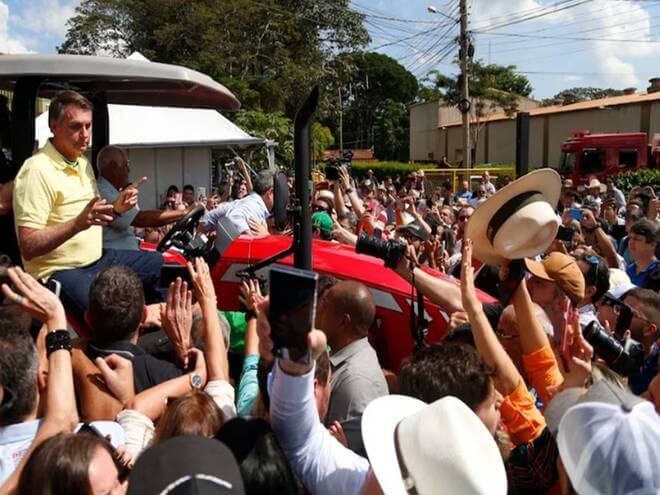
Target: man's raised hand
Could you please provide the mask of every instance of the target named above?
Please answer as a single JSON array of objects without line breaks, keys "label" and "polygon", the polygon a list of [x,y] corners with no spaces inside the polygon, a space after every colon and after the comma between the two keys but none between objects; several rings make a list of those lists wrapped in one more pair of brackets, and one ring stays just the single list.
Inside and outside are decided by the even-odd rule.
[{"label": "man's raised hand", "polygon": [[93,226],[106,226],[114,220],[113,213],[113,205],[98,197],[93,197],[88,203],[78,216],[76,217],[75,221],[79,231],[83,231]]},{"label": "man's raised hand", "polygon": [[113,205],[114,211],[119,214],[122,214],[130,210],[136,206],[138,202],[138,189],[147,179],[147,177],[143,177],[138,179],[120,191],[119,195]]},{"label": "man's raised hand", "polygon": [[10,287],[7,283],[2,285],[2,291],[7,299],[15,303],[23,310],[46,324],[49,330],[64,329],[67,325],[65,311],[59,299],[55,294],[35,280],[32,276],[25,272],[19,267],[13,267],[8,269],[8,275],[14,287]]}]

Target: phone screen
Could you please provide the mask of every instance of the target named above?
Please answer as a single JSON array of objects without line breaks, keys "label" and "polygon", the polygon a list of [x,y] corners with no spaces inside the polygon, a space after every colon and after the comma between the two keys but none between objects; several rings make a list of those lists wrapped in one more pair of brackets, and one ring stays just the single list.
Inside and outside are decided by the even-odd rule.
[{"label": "phone screen", "polygon": [[557,231],[556,239],[561,241],[565,241],[567,242],[572,240],[573,236],[573,230],[565,227],[563,226],[559,226],[558,233]]},{"label": "phone screen", "polygon": [[567,302],[564,308],[564,313],[563,324],[560,339],[560,356],[563,365],[566,370],[570,369],[572,358],[570,336],[571,324],[573,323],[571,320],[571,304]]},{"label": "phone screen", "polygon": [[318,275],[311,271],[288,267],[280,265],[275,265],[271,268],[269,287],[270,300],[269,309],[269,319],[275,355],[289,360],[305,362],[308,357],[308,346],[307,337],[312,328],[315,317],[316,303],[316,294]]},{"label": "phone screen", "polygon": [[581,221],[583,217],[583,213],[581,209],[579,208],[570,208],[569,213],[570,217],[575,220]]}]

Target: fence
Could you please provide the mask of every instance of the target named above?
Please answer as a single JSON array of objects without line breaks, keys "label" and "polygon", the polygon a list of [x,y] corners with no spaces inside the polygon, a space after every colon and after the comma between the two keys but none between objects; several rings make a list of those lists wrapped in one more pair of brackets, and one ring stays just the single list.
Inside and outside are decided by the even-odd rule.
[{"label": "fence", "polygon": [[488,167],[486,168],[473,168],[469,169],[459,168],[437,169],[423,169],[425,176],[425,180],[427,187],[427,191],[432,191],[448,181],[451,183],[453,192],[459,189],[459,181],[465,180],[466,176],[470,183],[470,190],[474,190],[479,183],[483,172],[488,171],[491,177],[491,181],[495,184],[498,189],[507,183],[505,177],[513,180],[517,177],[515,167]]}]

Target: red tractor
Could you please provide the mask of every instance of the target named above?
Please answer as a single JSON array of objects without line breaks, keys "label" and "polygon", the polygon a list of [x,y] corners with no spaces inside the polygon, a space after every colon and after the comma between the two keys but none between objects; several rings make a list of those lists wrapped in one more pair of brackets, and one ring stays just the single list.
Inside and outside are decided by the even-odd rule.
[{"label": "red tractor", "polygon": [[[273,236],[258,238],[241,236],[233,240],[212,269],[218,300],[218,309],[239,310],[238,296],[241,277],[248,275],[266,279],[269,267],[275,261],[365,283],[372,292],[377,310],[370,337],[383,366],[397,371],[402,359],[410,354],[414,346],[413,334],[420,331],[411,301],[414,297],[411,286],[376,258],[356,253],[354,249],[343,245],[311,239],[308,180],[310,176],[310,127],[319,92],[314,91],[301,107],[295,122],[296,200],[289,203],[285,177],[279,176],[276,181],[275,219],[278,224],[285,222],[288,215],[292,218],[293,236]],[[36,97],[49,97],[62,87],[75,89],[92,100],[95,106],[93,121],[92,158],[108,141],[108,103],[206,108],[221,110],[236,109],[241,104],[228,90],[205,75],[176,66],[95,57],[60,55],[3,56],[0,61],[0,88],[13,90],[10,162],[5,164],[5,177],[13,178],[24,161],[33,152],[34,134],[34,104]],[[177,223],[158,246],[143,244],[141,249],[162,251],[165,258],[161,279],[165,283],[177,276],[187,277],[186,260],[214,248],[197,236],[197,225],[204,211],[201,207],[192,211]],[[428,322],[426,341],[438,341],[446,330],[448,316],[444,309],[424,299],[421,313]],[[14,253],[14,259],[18,262],[13,226],[5,219],[1,251]],[[81,333],[86,332],[82,322],[72,322],[72,326]],[[480,293],[483,302],[495,302],[490,296]],[[435,271],[437,278],[447,276]]]}]

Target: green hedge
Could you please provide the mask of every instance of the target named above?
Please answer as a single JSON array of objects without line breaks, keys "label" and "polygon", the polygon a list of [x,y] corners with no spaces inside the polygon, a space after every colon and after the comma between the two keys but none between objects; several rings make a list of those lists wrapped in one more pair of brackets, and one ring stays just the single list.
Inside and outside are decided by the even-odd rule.
[{"label": "green hedge", "polygon": [[368,162],[363,162],[355,161],[352,163],[353,169],[353,176],[360,178],[366,175],[367,171],[371,169],[379,180],[384,180],[386,176],[391,176],[393,178],[399,173],[402,177],[411,172],[419,170],[421,168],[420,164],[414,164],[390,161]]},{"label": "green hedge", "polygon": [[646,169],[633,172],[618,174],[613,177],[616,187],[622,190],[627,195],[632,188],[636,186],[645,186],[653,184],[657,194],[660,187],[660,169]]}]

